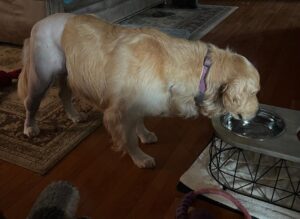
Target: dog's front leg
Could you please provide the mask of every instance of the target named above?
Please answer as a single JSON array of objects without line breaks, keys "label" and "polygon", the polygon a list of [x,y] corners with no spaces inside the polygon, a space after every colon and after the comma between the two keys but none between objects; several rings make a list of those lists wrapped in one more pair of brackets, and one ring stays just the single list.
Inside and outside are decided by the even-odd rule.
[{"label": "dog's front leg", "polygon": [[104,114],[104,122],[106,127],[110,133],[112,137],[114,143],[118,150],[122,150],[128,153],[135,164],[140,168],[155,168],[155,162],[154,158],[150,156],[145,153],[139,148],[137,135],[136,130],[138,120],[139,119],[129,113],[121,113],[118,111],[111,110],[107,110]]},{"label": "dog's front leg", "polygon": [[157,135],[156,137],[155,133],[151,132],[145,127],[144,123],[143,118],[142,118],[137,121],[137,123],[136,130],[137,134],[140,139],[142,143],[146,144],[150,144],[155,143],[158,141]]}]

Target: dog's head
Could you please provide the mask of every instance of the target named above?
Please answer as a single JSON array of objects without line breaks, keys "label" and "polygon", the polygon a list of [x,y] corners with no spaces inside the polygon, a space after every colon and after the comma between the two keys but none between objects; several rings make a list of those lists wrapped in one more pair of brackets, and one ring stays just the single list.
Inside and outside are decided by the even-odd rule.
[{"label": "dog's head", "polygon": [[231,113],[234,117],[246,120],[250,119],[256,115],[259,106],[256,94],[260,90],[259,78],[259,74],[253,65],[244,57],[227,50],[223,51],[222,55],[212,55],[213,63],[212,68],[206,80],[207,86],[203,102],[197,104],[201,106],[201,111],[205,116],[211,117],[226,113]]},{"label": "dog's head", "polygon": [[255,116],[258,109],[258,102],[256,94],[259,90],[257,84],[254,80],[248,78],[235,79],[225,85],[224,89],[222,92],[222,99],[224,111],[232,114],[236,118],[241,118],[245,120],[251,119]]}]

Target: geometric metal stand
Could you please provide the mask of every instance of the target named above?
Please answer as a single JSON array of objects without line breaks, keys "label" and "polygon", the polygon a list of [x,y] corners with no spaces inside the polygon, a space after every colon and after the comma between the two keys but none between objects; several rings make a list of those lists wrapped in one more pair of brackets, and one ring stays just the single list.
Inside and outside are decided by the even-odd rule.
[{"label": "geometric metal stand", "polygon": [[212,142],[210,149],[210,156],[209,171],[215,180],[226,189],[254,198],[286,208],[299,212],[300,212],[300,164],[269,156],[235,147],[214,136]]}]

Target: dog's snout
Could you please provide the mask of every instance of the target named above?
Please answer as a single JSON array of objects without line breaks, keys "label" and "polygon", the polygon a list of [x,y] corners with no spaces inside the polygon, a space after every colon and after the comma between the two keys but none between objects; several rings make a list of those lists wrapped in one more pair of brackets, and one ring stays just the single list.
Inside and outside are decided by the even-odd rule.
[{"label": "dog's snout", "polygon": [[252,119],[257,115],[258,111],[257,109],[255,112],[246,114],[247,113],[242,113],[238,114],[239,119],[244,120],[251,120]]}]

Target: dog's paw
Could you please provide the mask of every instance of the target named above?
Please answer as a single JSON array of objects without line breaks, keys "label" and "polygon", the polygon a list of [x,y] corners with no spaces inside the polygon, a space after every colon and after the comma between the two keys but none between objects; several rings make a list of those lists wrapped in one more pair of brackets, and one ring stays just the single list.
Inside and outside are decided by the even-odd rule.
[{"label": "dog's paw", "polygon": [[154,168],[156,166],[155,159],[152,157],[146,154],[143,155],[134,157],[132,157],[133,162],[140,168]]},{"label": "dog's paw", "polygon": [[29,137],[32,138],[30,137],[34,137],[38,135],[39,135],[40,131],[41,130],[37,127],[39,126],[27,126],[29,127],[24,127],[24,134]]},{"label": "dog's paw", "polygon": [[84,113],[78,113],[75,115],[68,115],[68,116],[73,122],[74,123],[78,123],[87,121],[88,117],[88,115]]},{"label": "dog's paw", "polygon": [[155,133],[151,132],[146,132],[148,133],[144,133],[144,134],[139,136],[140,139],[143,144],[149,144],[156,143],[158,140],[157,135],[156,137]]}]

